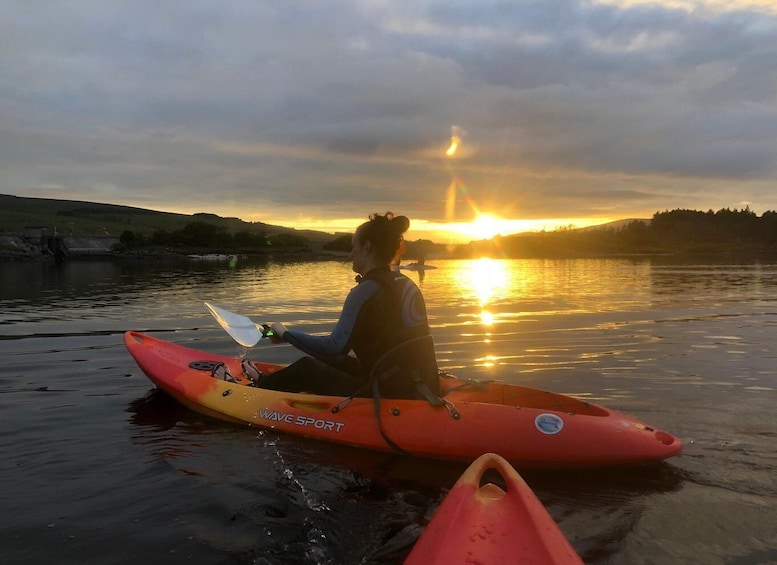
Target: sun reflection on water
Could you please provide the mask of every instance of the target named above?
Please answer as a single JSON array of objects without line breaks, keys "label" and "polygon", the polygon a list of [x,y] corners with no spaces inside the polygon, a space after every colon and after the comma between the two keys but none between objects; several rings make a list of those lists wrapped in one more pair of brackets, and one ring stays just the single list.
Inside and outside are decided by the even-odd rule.
[{"label": "sun reflection on water", "polygon": [[492,304],[495,298],[503,297],[509,290],[509,279],[508,272],[503,261],[493,259],[484,258],[476,260],[472,260],[462,271],[462,275],[457,282],[463,295],[468,295],[475,299],[478,305],[481,326],[488,328],[497,323],[498,314],[493,311]]}]

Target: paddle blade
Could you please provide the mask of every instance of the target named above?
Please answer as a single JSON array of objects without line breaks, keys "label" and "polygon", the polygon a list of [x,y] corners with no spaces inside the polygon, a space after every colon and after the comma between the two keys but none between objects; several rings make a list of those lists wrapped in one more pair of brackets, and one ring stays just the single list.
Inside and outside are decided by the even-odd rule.
[{"label": "paddle blade", "polygon": [[257,344],[263,336],[255,323],[249,318],[215,306],[205,301],[205,305],[222,328],[239,344],[245,347],[251,347]]}]

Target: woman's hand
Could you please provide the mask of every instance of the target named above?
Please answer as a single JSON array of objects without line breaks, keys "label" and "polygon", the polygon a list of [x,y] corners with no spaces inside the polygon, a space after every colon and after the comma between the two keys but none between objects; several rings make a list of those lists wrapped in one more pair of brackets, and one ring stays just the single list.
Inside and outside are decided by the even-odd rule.
[{"label": "woman's hand", "polygon": [[269,327],[269,332],[266,332],[265,335],[270,338],[271,342],[275,344],[280,343],[284,341],[284,335],[286,331],[285,327],[282,323],[278,322],[273,322]]}]

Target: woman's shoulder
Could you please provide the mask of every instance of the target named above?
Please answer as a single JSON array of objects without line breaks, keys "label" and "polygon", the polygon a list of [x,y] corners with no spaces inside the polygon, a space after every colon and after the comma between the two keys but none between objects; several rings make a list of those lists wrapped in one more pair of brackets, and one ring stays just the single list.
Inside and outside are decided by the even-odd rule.
[{"label": "woman's shoulder", "polygon": [[358,301],[362,302],[377,292],[381,287],[381,283],[377,280],[370,278],[364,278],[359,280],[358,284],[351,289],[346,299],[346,302],[351,301]]}]

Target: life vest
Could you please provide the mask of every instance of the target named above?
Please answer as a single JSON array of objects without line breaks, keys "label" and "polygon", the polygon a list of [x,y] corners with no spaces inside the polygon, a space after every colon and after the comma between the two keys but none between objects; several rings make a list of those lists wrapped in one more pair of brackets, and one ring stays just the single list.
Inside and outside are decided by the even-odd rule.
[{"label": "life vest", "polygon": [[391,271],[387,268],[372,269],[359,283],[366,284],[369,280],[378,287],[361,308],[354,326],[352,348],[361,365],[365,368],[365,377],[369,372],[374,364],[384,353],[407,340],[429,334],[429,329],[425,303],[420,291],[413,281],[400,273]]},{"label": "life vest", "polygon": [[425,399],[435,405],[440,405],[439,398],[440,389],[439,382],[439,371],[436,361],[432,336],[426,335],[404,341],[387,352],[374,364],[370,377],[373,394],[386,398]]}]

